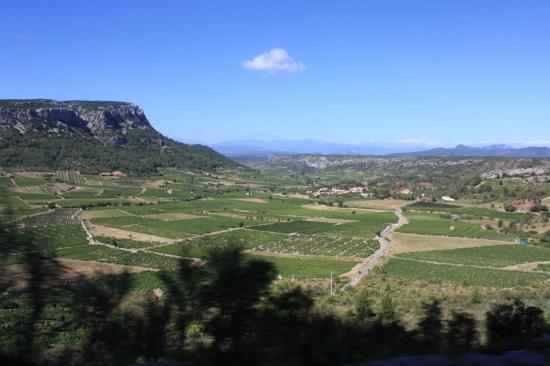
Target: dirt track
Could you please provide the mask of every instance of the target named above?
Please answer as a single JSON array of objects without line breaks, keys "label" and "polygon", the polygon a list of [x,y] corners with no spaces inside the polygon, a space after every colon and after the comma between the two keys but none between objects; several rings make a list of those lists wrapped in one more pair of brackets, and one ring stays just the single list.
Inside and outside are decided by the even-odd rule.
[{"label": "dirt track", "polygon": [[401,208],[396,208],[395,213],[399,218],[397,223],[390,225],[383,230],[378,238],[380,245],[379,249],[365,261],[353,268],[352,271],[341,276],[341,277],[350,278],[349,286],[355,287],[360,282],[362,278],[370,272],[384,257],[388,255],[391,248],[390,242],[387,238],[387,236],[394,232],[398,228],[408,223],[408,219],[402,214]]}]

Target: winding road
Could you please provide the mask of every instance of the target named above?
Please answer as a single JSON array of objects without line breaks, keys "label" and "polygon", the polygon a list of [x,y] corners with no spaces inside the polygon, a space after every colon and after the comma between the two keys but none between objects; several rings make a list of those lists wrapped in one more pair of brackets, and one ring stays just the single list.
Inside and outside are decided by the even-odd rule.
[{"label": "winding road", "polygon": [[401,208],[396,208],[395,213],[398,217],[398,222],[387,226],[380,234],[377,238],[380,244],[380,248],[368,258],[365,262],[361,263],[354,268],[352,272],[352,276],[349,285],[353,287],[357,286],[363,277],[368,274],[381,259],[388,255],[391,248],[390,242],[386,237],[402,226],[408,223],[408,219],[403,214]]}]

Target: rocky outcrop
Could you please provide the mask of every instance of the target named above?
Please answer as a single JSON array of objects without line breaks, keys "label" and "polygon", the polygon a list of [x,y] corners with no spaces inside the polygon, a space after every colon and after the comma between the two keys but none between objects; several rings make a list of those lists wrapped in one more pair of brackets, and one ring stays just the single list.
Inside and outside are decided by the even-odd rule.
[{"label": "rocky outcrop", "polygon": [[0,104],[0,128],[14,128],[23,134],[32,130],[56,135],[77,133],[87,135],[98,140],[103,144],[109,146],[124,144],[129,130],[137,128],[154,131],[141,108],[131,103],[109,102],[80,102],[76,101],[60,102],[47,100],[39,101],[33,100],[31,101],[14,101],[10,103],[5,101]]}]

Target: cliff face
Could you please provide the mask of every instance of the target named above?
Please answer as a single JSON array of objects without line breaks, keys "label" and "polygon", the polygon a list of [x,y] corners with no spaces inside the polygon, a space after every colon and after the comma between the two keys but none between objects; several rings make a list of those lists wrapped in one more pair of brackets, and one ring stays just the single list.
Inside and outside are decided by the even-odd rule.
[{"label": "cliff face", "polygon": [[158,168],[169,167],[197,170],[209,170],[227,167],[239,167],[241,166],[206,146],[183,144],[163,136],[152,127],[141,108],[134,104],[121,102],[59,101],[39,99],[37,100],[0,100],[0,166],[13,167],[61,169],[77,169],[87,172],[93,172],[115,169],[137,174],[149,174],[157,172]]},{"label": "cliff face", "polygon": [[14,128],[23,134],[32,131],[39,131],[43,133],[55,135],[80,133],[96,139],[107,147],[126,143],[129,130],[137,128],[154,131],[141,108],[133,104],[127,103],[101,102],[60,102],[45,100],[43,101],[14,101],[10,103],[6,101],[0,104],[0,127],[7,128]]}]

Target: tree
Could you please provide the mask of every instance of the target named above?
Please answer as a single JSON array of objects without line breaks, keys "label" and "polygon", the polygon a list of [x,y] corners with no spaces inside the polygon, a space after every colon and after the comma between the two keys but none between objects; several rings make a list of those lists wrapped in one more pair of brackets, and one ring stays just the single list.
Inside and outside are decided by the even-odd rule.
[{"label": "tree", "polygon": [[395,306],[393,302],[392,296],[392,292],[388,283],[386,286],[380,302],[379,317],[383,320],[387,321],[391,321],[395,320],[396,315]]},{"label": "tree", "polygon": [[504,207],[505,211],[508,212],[514,212],[516,211],[516,207],[514,205],[510,204],[505,204]]},{"label": "tree", "polygon": [[201,291],[201,303],[204,308],[210,308],[212,315],[206,322],[206,330],[213,338],[210,350],[214,363],[227,359],[242,360],[252,357],[246,350],[246,336],[254,326],[254,322],[257,312],[256,305],[262,296],[266,294],[270,284],[275,275],[275,267],[270,263],[262,260],[252,259],[245,259],[241,249],[237,247],[230,247],[222,250],[218,249],[209,252],[205,270],[208,275],[207,283]]},{"label": "tree", "polygon": [[434,299],[431,301],[422,305],[424,314],[419,324],[420,341],[424,349],[437,349],[441,344],[443,332],[442,312],[440,300]]},{"label": "tree", "polygon": [[447,323],[446,341],[448,349],[460,352],[466,352],[472,350],[477,345],[478,339],[477,323],[474,317],[468,313],[460,312],[454,312],[451,318]]},{"label": "tree", "polygon": [[359,292],[355,299],[355,311],[359,320],[363,320],[374,317],[375,313],[372,308],[372,302],[370,298],[370,293],[367,289],[363,289],[363,290]]},{"label": "tree", "polygon": [[490,344],[496,344],[507,341],[517,339],[529,339],[543,335],[548,328],[543,315],[543,311],[539,308],[530,306],[526,307],[524,303],[517,297],[506,302],[492,305],[491,310],[486,313],[486,324],[488,340]]}]

